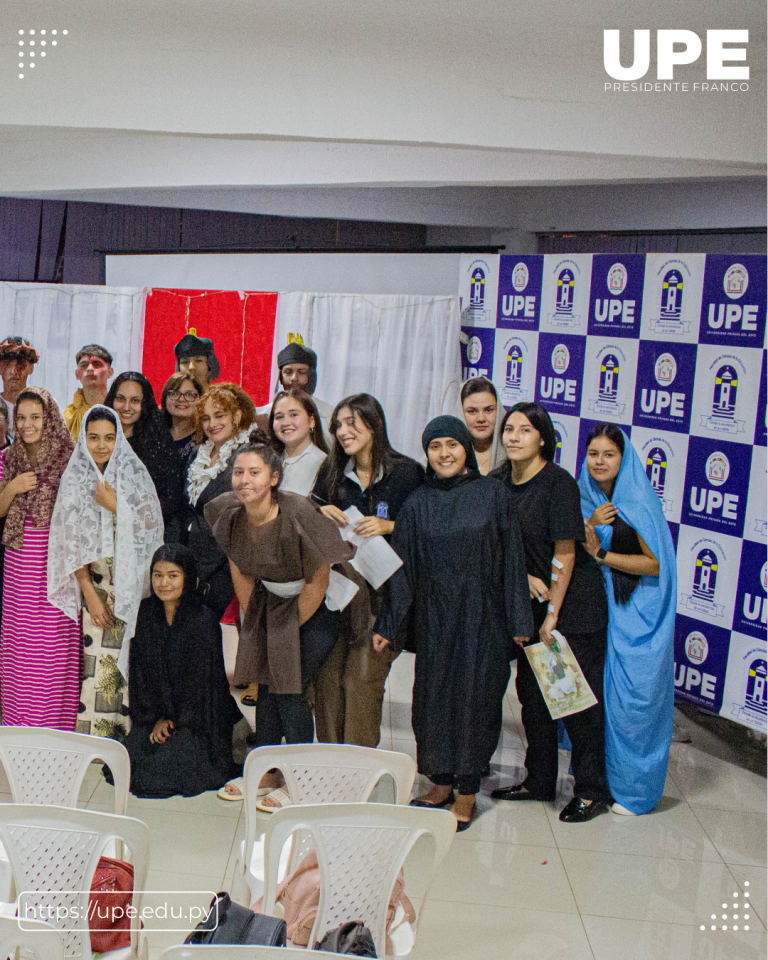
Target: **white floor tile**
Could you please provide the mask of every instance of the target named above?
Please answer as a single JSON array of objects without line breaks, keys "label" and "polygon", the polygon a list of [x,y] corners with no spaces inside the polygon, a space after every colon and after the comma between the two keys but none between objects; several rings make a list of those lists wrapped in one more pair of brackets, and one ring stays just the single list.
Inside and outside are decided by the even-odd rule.
[{"label": "white floor tile", "polygon": [[[149,810],[172,811],[238,819],[242,802],[226,801],[218,798],[216,791],[209,791],[194,797],[176,796],[164,799],[138,798],[129,794],[127,815],[143,819],[143,812]],[[88,804],[91,809],[114,810],[114,788],[103,780],[96,788]]]},{"label": "white floor tile", "polygon": [[703,933],[697,925],[683,925],[582,915],[582,919],[595,960],[702,960],[706,958],[737,958],[741,960],[764,960],[766,953],[766,934],[762,931],[723,931],[719,928],[711,932],[709,923]]},{"label": "white floor tile", "polygon": [[[187,873],[176,873],[168,871],[151,870],[148,879],[142,909],[150,909],[155,912],[145,920],[145,934],[152,958],[168,947],[182,943],[186,937],[207,912],[213,895],[221,890],[220,877]],[[196,910],[194,915],[189,915],[188,910]]]},{"label": "white floor tile", "polygon": [[[740,864],[728,864],[729,870],[737,882],[730,893],[741,892],[740,902],[747,900],[751,903],[755,913],[765,927],[768,920],[768,908],[767,904],[768,894],[766,882],[766,868]],[[749,897],[744,897],[747,892]]]},{"label": "white floor tile", "polygon": [[704,923],[724,899],[732,895],[733,878],[725,864],[664,858],[634,856],[561,849],[560,854],[580,912],[590,915],[688,925]]},{"label": "white floor tile", "polygon": [[[453,844],[431,889],[430,898],[458,903],[484,904],[534,910],[544,907],[555,913],[577,913],[577,908],[558,851],[551,846],[544,846],[474,841],[466,836],[461,841]],[[471,835],[477,824],[465,833]]]},{"label": "white floor tile", "polygon": [[414,677],[415,655],[408,653],[401,653],[394,661],[387,680],[386,690],[392,702],[405,703],[410,704],[412,699],[412,693]]},{"label": "white floor tile", "polygon": [[766,778],[741,767],[730,761],[702,752],[692,745],[682,744],[673,744],[669,772],[689,803],[726,810],[760,813],[766,813]]},{"label": "white floor tile", "polygon": [[456,843],[478,841],[491,842],[499,844],[522,844],[555,848],[556,844],[547,817],[544,804],[537,802],[516,802],[496,801],[484,794],[479,794],[477,801],[479,816],[470,829],[456,836]]},{"label": "white floor tile", "polygon": [[766,867],[766,846],[768,839],[765,813],[753,813],[730,810],[722,810],[697,804],[692,804],[693,811],[725,862],[736,864],[748,864]]},{"label": "white floor tile", "polygon": [[594,960],[581,921],[577,915],[542,910],[528,910],[517,907],[448,903],[429,899],[425,905],[412,956],[413,960],[467,960],[471,958],[486,960]]}]

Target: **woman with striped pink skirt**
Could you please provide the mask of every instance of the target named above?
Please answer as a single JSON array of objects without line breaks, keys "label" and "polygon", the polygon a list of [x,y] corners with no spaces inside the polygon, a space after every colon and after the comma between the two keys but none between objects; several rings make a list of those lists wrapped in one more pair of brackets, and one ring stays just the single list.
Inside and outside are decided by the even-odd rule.
[{"label": "woman with striped pink skirt", "polygon": [[50,522],[62,475],[75,445],[53,398],[43,388],[31,387],[20,393],[15,409],[14,443],[0,453],[0,516],[6,517],[3,539],[5,550],[2,623],[0,630],[0,683],[3,725],[41,726],[74,731],[79,703],[81,646],[80,627],[47,600],[47,565]]}]

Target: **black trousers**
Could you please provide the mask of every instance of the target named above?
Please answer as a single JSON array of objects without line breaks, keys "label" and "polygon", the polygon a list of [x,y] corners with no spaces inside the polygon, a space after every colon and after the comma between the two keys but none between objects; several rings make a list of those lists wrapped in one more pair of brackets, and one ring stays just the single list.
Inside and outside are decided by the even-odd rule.
[{"label": "black trousers", "polygon": [[471,795],[476,794],[480,791],[481,779],[479,775],[469,775],[454,777],[454,774],[443,774],[439,775],[431,775],[429,778],[434,784],[444,786],[453,786],[455,782],[458,794],[465,795]]},{"label": "black trousers", "polygon": [[[567,640],[598,702],[587,710],[566,717],[563,721],[572,745],[571,763],[575,780],[574,795],[585,800],[608,800],[610,796],[605,767],[604,711],[603,700],[603,674],[607,640],[607,627],[593,633],[568,635]],[[539,800],[555,800],[558,768],[557,721],[552,719],[527,658],[524,654],[518,657],[516,687],[522,710],[522,720],[528,742],[525,764],[528,773],[523,786]]]},{"label": "black trousers", "polygon": [[313,616],[300,627],[300,642],[302,694],[273,694],[265,683],[259,685],[255,719],[256,723],[256,746],[279,745],[285,737],[286,743],[312,743],[314,739],[314,721],[311,707],[305,695],[306,688],[315,680],[322,665],[336,641],[338,629],[338,613],[328,610],[323,602]]}]

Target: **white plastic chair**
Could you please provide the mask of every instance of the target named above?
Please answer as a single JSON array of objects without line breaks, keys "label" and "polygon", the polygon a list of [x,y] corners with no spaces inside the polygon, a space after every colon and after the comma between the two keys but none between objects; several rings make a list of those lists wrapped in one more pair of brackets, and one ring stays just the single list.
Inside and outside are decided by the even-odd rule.
[{"label": "white plastic chair", "polygon": [[14,803],[54,805],[72,807],[77,806],[80,789],[90,763],[97,760],[107,764],[113,776],[115,785],[115,814],[125,815],[130,785],[130,760],[126,748],[117,741],[107,738],[26,726],[0,726],[0,760],[8,776]]},{"label": "white plastic chair", "polygon": [[35,910],[47,913],[50,908],[65,907],[69,916],[51,917],[49,922],[60,931],[64,941],[66,957],[92,958],[88,925],[88,907],[90,887],[100,856],[108,844],[114,841],[126,842],[131,851],[134,868],[134,888],[133,903],[136,913],[131,918],[131,947],[103,955],[115,959],[146,957],[147,945],[145,938],[140,951],[139,938],[140,910],[148,873],[150,854],[150,830],[140,820],[100,812],[55,806],[0,804],[0,840],[8,854],[19,899],[19,915],[32,916]]},{"label": "white plastic chair", "polygon": [[[448,811],[384,804],[347,804],[292,806],[276,811],[265,826],[265,889],[263,913],[275,916],[280,853],[292,834],[299,830],[306,832],[317,855],[320,875],[320,895],[317,915],[309,940],[311,946],[329,931],[348,921],[362,922],[371,931],[379,958],[386,956],[386,926],[388,905],[397,877],[414,845],[424,835],[433,839],[431,868],[421,867],[428,878],[422,903],[426,901],[432,880],[450,846],[456,831],[456,818]],[[418,910],[414,936],[422,913]]]},{"label": "white plastic chair", "polygon": [[64,940],[58,931],[45,922],[28,920],[23,922],[23,930],[16,918],[0,916],[0,958],[17,957],[16,950],[21,950],[25,959],[32,953],[37,960],[65,960]]},{"label": "white plastic chair", "polygon": [[[245,762],[243,787],[246,823],[245,839],[241,844],[233,878],[233,899],[240,904],[249,906],[262,895],[264,886],[263,847],[257,840],[263,832],[265,818],[274,815],[261,813],[255,807],[258,786],[265,773],[273,768],[280,770],[285,780],[285,789],[294,804],[347,803],[367,802],[378,782],[389,775],[395,783],[395,804],[407,805],[416,774],[416,762],[406,754],[352,745],[297,744],[257,748],[249,753]],[[285,855],[291,859],[284,861],[284,868],[293,870],[306,851],[299,836]]]},{"label": "white plastic chair", "polygon": [[[168,948],[159,956],[158,960],[251,960],[307,960],[305,948],[293,948],[262,946],[197,945],[180,945]],[[324,954],[327,957],[335,954]],[[322,960],[322,954],[318,960]]]}]

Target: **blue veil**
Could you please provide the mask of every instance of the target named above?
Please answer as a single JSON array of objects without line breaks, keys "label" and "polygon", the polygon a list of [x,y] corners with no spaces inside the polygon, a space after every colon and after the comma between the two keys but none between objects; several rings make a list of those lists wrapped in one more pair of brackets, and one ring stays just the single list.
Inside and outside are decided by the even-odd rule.
[{"label": "blue veil", "polygon": [[[628,437],[625,433],[625,450],[611,500],[622,519],[638,532],[660,563],[660,577],[642,577],[626,604],[616,604],[609,568],[603,568],[609,605],[608,644],[604,677],[604,692],[607,775],[614,800],[634,813],[643,814],[653,809],[663,794],[672,734],[674,698],[674,670],[673,645],[676,604],[676,560],[673,542],[660,502]],[[583,515],[589,520],[594,509],[608,500],[588,471],[585,461],[578,481]],[[595,527],[603,548],[609,549],[612,533],[611,524]]]}]

